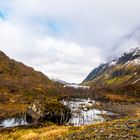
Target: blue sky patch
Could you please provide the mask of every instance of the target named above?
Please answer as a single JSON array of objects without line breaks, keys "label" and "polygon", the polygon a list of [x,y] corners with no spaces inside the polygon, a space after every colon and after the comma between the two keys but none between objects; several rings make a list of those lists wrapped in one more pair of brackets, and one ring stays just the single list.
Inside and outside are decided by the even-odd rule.
[{"label": "blue sky patch", "polygon": [[40,25],[46,28],[49,33],[50,34],[55,35],[59,33],[60,34],[64,28],[65,26],[61,24],[57,21],[52,19],[46,19],[41,17],[35,16],[29,16],[28,18],[28,22],[29,21],[34,24],[35,22],[36,25]]},{"label": "blue sky patch", "polygon": [[4,12],[0,11],[0,19],[5,20],[6,18],[6,14]]},{"label": "blue sky patch", "polygon": [[53,21],[49,21],[48,24],[47,24],[50,29],[54,32],[59,32],[60,30],[60,26],[57,22]]}]

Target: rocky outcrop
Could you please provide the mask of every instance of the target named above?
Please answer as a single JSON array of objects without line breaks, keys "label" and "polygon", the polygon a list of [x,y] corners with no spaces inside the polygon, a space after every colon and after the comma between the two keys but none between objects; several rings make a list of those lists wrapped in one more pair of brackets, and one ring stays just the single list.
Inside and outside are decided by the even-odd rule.
[{"label": "rocky outcrop", "polygon": [[71,116],[71,110],[59,102],[58,100],[54,99],[52,100],[48,100],[43,103],[38,101],[35,102],[28,107],[26,115],[27,122],[32,123],[40,123],[50,121],[54,123],[60,124],[64,124],[64,123],[68,122]]}]

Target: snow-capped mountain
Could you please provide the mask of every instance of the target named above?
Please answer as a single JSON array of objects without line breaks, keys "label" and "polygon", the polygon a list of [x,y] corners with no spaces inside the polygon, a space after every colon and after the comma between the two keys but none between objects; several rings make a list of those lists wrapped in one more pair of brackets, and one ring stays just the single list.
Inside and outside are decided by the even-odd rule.
[{"label": "snow-capped mountain", "polygon": [[131,50],[126,52],[122,55],[116,59],[104,64],[99,65],[99,66],[91,71],[91,72],[83,82],[82,84],[84,85],[97,86],[95,85],[102,86],[106,86],[117,85],[126,84],[130,83],[135,84],[138,82],[140,82],[140,47],[136,47],[138,48],[131,49]]}]

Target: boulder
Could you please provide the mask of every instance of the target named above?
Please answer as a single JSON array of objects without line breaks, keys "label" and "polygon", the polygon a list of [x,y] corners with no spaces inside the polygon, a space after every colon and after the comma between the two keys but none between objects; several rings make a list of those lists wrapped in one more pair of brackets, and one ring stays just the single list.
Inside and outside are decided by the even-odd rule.
[{"label": "boulder", "polygon": [[71,116],[71,110],[69,108],[62,104],[56,99],[51,100],[50,98],[50,100],[46,100],[45,102],[36,101],[29,106],[26,113],[26,118],[27,122],[32,123],[41,123],[45,122],[50,121],[54,123],[61,124],[67,123],[69,120]]}]

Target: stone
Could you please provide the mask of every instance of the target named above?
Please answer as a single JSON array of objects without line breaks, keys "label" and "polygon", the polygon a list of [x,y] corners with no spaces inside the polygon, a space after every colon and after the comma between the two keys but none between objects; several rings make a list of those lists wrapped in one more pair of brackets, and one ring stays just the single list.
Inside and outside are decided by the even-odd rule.
[{"label": "stone", "polygon": [[50,121],[54,123],[61,124],[67,123],[69,120],[71,116],[71,110],[69,108],[62,104],[57,100],[47,100],[47,101],[43,103],[38,101],[36,101],[29,106],[26,113],[26,118],[27,122],[32,123],[40,123],[48,121]]}]

